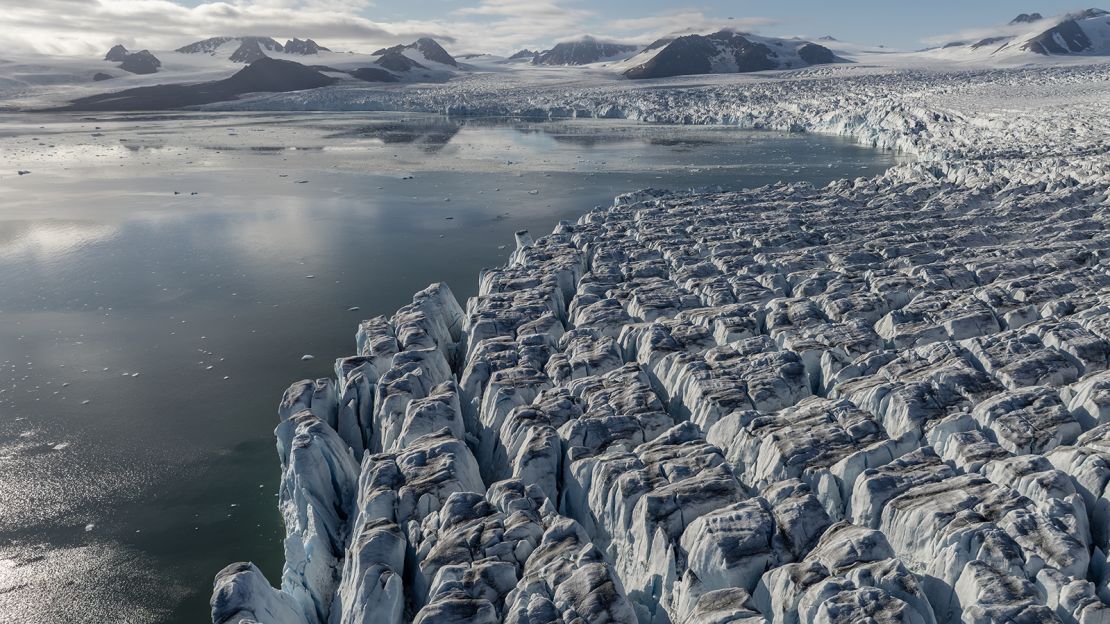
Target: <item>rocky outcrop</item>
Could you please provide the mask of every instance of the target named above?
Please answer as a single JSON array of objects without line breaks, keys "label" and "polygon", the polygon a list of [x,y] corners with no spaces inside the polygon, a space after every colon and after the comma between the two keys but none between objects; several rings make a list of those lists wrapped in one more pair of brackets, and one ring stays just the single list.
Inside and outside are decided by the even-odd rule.
[{"label": "rocky outcrop", "polygon": [[156,73],[161,66],[161,61],[146,49],[141,51],[127,54],[120,64],[120,68],[128,72],[135,74],[149,74]]},{"label": "rocky outcrop", "polygon": [[121,62],[126,58],[129,53],[127,49],[121,44],[117,44],[111,48],[104,58],[104,60],[115,62]]},{"label": "rocky outcrop", "polygon": [[[122,70],[135,74],[149,74],[156,73],[161,66],[161,61],[147,50],[132,52],[128,51],[123,45],[117,44],[111,48],[105,57],[105,61],[117,62]],[[97,75],[107,76],[107,74],[98,73]],[[94,75],[94,81],[98,79]],[[108,78],[99,78],[103,80]]]}]

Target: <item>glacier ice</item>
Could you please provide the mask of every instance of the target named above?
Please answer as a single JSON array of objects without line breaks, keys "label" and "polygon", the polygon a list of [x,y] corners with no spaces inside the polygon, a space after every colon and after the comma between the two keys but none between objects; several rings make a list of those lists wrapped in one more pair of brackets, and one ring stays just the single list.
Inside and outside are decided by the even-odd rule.
[{"label": "glacier ice", "polygon": [[[1110,160],[1105,150],[1108,65],[964,71],[809,69],[763,81],[710,81],[685,88],[662,85],[515,89],[492,78],[383,93],[375,105],[466,114],[539,112],[834,133],[919,156],[876,177],[837,181],[821,189],[795,182],[739,191],[635,191],[539,237],[521,231],[507,265],[481,272],[478,294],[461,306],[444,284],[432,285],[394,315],[366,320],[357,328],[355,355],[336,361],[336,378],[297,382],[280,401],[277,434],[282,480],[279,502],[287,527],[285,572],[278,590],[251,564],[236,564],[219,573],[212,600],[213,620],[338,624],[374,622],[608,622],[652,624],[854,622],[1106,622],[1110,597],[1110,210]],[[280,96],[291,106],[323,93]]]}]

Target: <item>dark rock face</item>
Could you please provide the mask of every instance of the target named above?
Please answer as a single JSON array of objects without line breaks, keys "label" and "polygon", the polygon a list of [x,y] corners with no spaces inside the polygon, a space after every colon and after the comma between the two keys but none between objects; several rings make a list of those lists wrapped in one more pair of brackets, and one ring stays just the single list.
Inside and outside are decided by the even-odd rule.
[{"label": "dark rock face", "polygon": [[267,57],[252,63],[229,78],[218,82],[225,83],[239,93],[260,92],[285,92],[317,88],[333,84],[335,79],[325,76],[317,71],[292,61],[273,59]]},{"label": "dark rock face", "polygon": [[257,41],[244,41],[237,50],[234,51],[229,59],[234,62],[251,63],[262,58],[266,58],[266,55]]},{"label": "dark rock face", "polygon": [[734,32],[722,31],[708,36],[690,35],[678,38],[668,44],[651,60],[626,72],[626,77],[636,79],[712,73],[712,59],[723,53],[730,53],[735,60],[738,72],[749,72],[776,69],[778,64],[773,60],[774,52],[765,45],[753,42]]},{"label": "dark rock face", "polygon": [[1030,13],[1032,14],[1021,13],[1010,22],[1011,25],[1027,23],[1033,23],[1042,20],[1043,16],[1039,13]]},{"label": "dark rock face", "polygon": [[536,55],[533,60],[534,65],[552,65],[557,66],[590,64],[601,60],[637,50],[636,46],[600,42],[595,39],[587,37],[577,41],[560,43],[549,50]]},{"label": "dark rock face", "polygon": [[398,78],[388,71],[384,69],[374,67],[358,68],[353,71],[349,72],[352,77],[369,82],[398,82]]},{"label": "dark rock face", "polygon": [[83,111],[114,111],[165,110],[231,100],[242,94],[261,92],[288,92],[318,88],[333,84],[336,79],[324,75],[318,71],[295,62],[265,57],[252,63],[232,76],[222,80],[196,84],[180,84],[160,85],[130,89],[115,93],[97,95],[78,99],[58,110]]},{"label": "dark rock face", "polygon": [[383,55],[376,62],[376,64],[389,70],[397,72],[406,72],[415,69],[426,69],[424,66],[398,52],[390,51]]},{"label": "dark rock face", "polygon": [[97,82],[102,81],[109,80],[115,78],[111,75],[106,73],[98,72],[94,74],[92,79]]},{"label": "dark rock face", "polygon": [[1074,19],[1069,19],[1045,31],[1022,46],[1023,50],[1043,55],[1079,53],[1090,50],[1093,44],[1088,36]]},{"label": "dark rock face", "polygon": [[105,57],[105,61],[119,62],[123,61],[129,53],[127,49],[122,44],[117,44],[111,48]]},{"label": "dark rock face", "polygon": [[[647,79],[682,75],[705,74],[712,72],[711,59],[719,53],[717,47],[708,37],[697,35],[691,35],[678,38],[663,48],[655,57],[644,63],[625,72],[625,76],[631,79]],[[770,69],[775,66],[768,58],[772,51],[761,45],[763,62],[759,64],[758,69]]]},{"label": "dark rock face", "polygon": [[540,53],[527,49],[522,49],[509,57],[509,60],[527,59],[531,59],[536,57]]},{"label": "dark rock face", "polygon": [[121,63],[120,68],[128,72],[136,74],[149,74],[156,73],[161,66],[161,61],[146,49],[141,51],[127,54],[123,59]]},{"label": "dark rock face", "polygon": [[399,45],[388,48],[379,49],[372,55],[386,55],[390,53],[402,54],[406,49],[413,49],[419,51],[427,60],[438,63],[454,67],[458,67],[457,61],[448,53],[434,40],[430,38],[422,38],[409,45]]},{"label": "dark rock face", "polygon": [[435,40],[428,38],[421,38],[413,44],[428,60],[446,65],[457,67],[457,63],[455,59],[440,46]]},{"label": "dark rock face", "polygon": [[835,63],[836,58],[832,51],[825,47],[817,44],[807,43],[798,48],[797,52],[800,58],[811,65]]},{"label": "dark rock face", "polygon": [[331,51],[327,48],[319,45],[312,39],[301,40],[296,38],[287,41],[283,48],[284,53],[288,54],[311,55],[317,54],[321,51]]}]

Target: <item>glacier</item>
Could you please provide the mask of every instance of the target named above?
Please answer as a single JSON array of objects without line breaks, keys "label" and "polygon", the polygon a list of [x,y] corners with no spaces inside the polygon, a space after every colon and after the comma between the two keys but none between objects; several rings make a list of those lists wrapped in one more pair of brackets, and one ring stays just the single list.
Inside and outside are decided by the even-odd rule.
[{"label": "glacier", "polygon": [[633,86],[617,83],[521,87],[514,77],[488,76],[400,90],[334,88],[244,100],[235,106],[280,109],[374,108],[547,118],[604,117],[836,134],[917,156],[877,177],[839,180],[821,188],[796,182],[734,192],[646,190],[628,193],[539,238],[522,231],[508,265],[481,273],[478,295],[461,304],[443,283],[429,286],[393,315],[366,320],[357,327],[355,355],[336,361],[336,378],[298,381],[281,400],[277,430],[286,563],[278,588],[247,562],[220,571],[212,598],[212,622],[299,624],[446,622],[705,624],[897,622],[920,624],[1110,621],[1110,158],[1110,65],[1095,64],[962,70],[822,67],[761,79],[731,77]]}]

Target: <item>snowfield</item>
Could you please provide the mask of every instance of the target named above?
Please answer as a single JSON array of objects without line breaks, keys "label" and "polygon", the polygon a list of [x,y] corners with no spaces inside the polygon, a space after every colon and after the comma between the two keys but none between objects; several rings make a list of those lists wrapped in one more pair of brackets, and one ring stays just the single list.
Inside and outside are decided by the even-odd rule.
[{"label": "snowfield", "polygon": [[856,64],[765,75],[670,79],[646,84],[595,80],[532,80],[501,74],[476,75],[445,84],[373,89],[332,88],[251,99],[235,107],[263,109],[397,109],[544,118],[605,117],[841,134],[919,157],[874,179],[841,180],[821,189],[798,183],[727,193],[636,191],[536,239],[521,231],[510,264],[479,275],[480,295],[461,305],[444,285],[431,285],[390,318],[364,320],[356,332],[356,355],[336,361],[336,378],[299,381],[282,398],[276,432],[283,477],[279,503],[287,528],[285,571],[276,590],[252,564],[233,564],[217,575],[212,621],[286,624],[432,622],[897,623],[1110,622],[1110,232],[1110,64],[951,70]]}]

